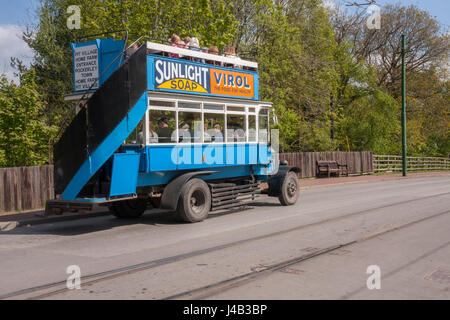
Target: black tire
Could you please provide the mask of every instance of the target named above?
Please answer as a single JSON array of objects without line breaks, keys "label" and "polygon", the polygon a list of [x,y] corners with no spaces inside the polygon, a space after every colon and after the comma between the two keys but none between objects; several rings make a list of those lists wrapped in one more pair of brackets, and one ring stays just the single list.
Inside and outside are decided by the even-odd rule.
[{"label": "black tire", "polygon": [[279,197],[278,196],[280,203],[284,206],[288,206],[293,205],[297,202],[299,195],[299,181],[297,176],[295,172],[291,171],[289,171],[286,175],[281,188],[281,193]]},{"label": "black tire", "polygon": [[193,178],[186,183],[182,188],[177,208],[177,213],[180,219],[184,221],[192,223],[201,221],[207,218],[211,207],[211,195],[210,190],[207,184],[202,180],[197,178]]},{"label": "black tire", "polygon": [[115,202],[108,206],[109,210],[112,214],[118,218],[125,219],[129,219],[138,218],[144,213],[147,208],[147,199],[138,198],[138,199],[127,200]]}]

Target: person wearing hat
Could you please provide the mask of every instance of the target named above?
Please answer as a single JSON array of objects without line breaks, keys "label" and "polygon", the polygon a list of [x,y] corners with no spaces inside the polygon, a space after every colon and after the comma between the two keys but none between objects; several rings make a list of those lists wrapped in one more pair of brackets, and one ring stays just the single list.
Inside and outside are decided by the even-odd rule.
[{"label": "person wearing hat", "polygon": [[170,134],[169,123],[167,119],[168,118],[163,117],[158,120],[158,129],[156,133],[157,133],[159,143],[165,143],[170,142],[170,138],[171,136]]},{"label": "person wearing hat", "polygon": [[192,134],[190,130],[190,126],[187,122],[183,121],[181,121],[179,125],[179,142],[191,142],[191,140]]},{"label": "person wearing hat", "polygon": [[[188,44],[188,48],[195,51],[201,51],[198,38],[194,37],[191,37]],[[198,58],[194,58],[193,61],[196,62],[202,62],[204,63],[203,59]]]},{"label": "person wearing hat", "polygon": [[[236,55],[236,52],[234,46],[227,46],[225,49],[224,57],[230,58],[238,62],[242,60]],[[242,69],[242,66],[239,64],[226,64],[223,66],[234,68]]]}]

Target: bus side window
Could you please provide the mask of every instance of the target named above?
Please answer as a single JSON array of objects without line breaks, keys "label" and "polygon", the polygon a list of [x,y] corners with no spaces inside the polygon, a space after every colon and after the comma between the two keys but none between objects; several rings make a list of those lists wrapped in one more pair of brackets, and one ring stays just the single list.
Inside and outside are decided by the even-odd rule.
[{"label": "bus side window", "polygon": [[203,130],[201,122],[201,112],[194,112],[178,111],[178,130],[179,142],[184,143],[197,142],[201,142],[201,134]]},{"label": "bus side window", "polygon": [[245,115],[229,114],[227,116],[227,142],[245,142]]},{"label": "bus side window", "polygon": [[249,116],[248,114],[248,141],[251,142],[256,142],[256,115],[254,115],[250,114]]},{"label": "bus side window", "polygon": [[219,143],[224,142],[224,114],[212,113],[204,113],[204,122],[205,120],[204,129],[204,143]]},{"label": "bus side window", "polygon": [[259,142],[269,142],[268,138],[268,110],[266,109],[261,109],[259,113],[259,115],[258,122],[259,120],[258,129],[258,137]]},{"label": "bus side window", "polygon": [[125,141],[125,144],[136,144],[140,145],[141,144],[145,144],[144,140],[145,134],[144,136],[145,125],[144,127],[144,122],[145,116],[139,123],[135,129],[128,137]]},{"label": "bus side window", "polygon": [[152,144],[161,143],[167,143],[176,142],[174,135],[176,131],[175,128],[175,111],[155,110],[149,110],[149,116],[148,143]]}]

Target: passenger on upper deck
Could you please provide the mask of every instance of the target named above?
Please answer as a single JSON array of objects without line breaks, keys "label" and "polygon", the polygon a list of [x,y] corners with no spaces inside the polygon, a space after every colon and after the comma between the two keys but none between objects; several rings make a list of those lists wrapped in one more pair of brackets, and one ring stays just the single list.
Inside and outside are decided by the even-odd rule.
[{"label": "passenger on upper deck", "polygon": [[[188,48],[195,51],[201,51],[198,38],[194,37],[191,37],[187,45]],[[194,58],[193,61],[198,62],[203,62],[204,64],[204,59],[196,58]]]},{"label": "passenger on upper deck", "polygon": [[[209,49],[209,53],[214,55],[218,55],[219,54],[219,50],[218,50],[217,46],[210,46]],[[208,60],[205,62],[215,65],[220,65],[220,62]]]},{"label": "passenger on upper deck", "polygon": [[[225,57],[235,59],[236,62],[238,62],[241,60],[236,54],[236,52],[234,46],[227,46],[225,50],[225,54],[224,55]],[[242,69],[242,65],[236,64],[226,64],[223,66],[235,68]]]},{"label": "passenger on upper deck", "polygon": [[[181,40],[179,36],[175,34],[173,34],[170,40],[172,48],[173,47],[178,47],[183,48],[185,47],[185,43],[182,41]],[[182,58],[182,56],[178,54],[173,53],[169,53],[169,57],[174,58]]]}]

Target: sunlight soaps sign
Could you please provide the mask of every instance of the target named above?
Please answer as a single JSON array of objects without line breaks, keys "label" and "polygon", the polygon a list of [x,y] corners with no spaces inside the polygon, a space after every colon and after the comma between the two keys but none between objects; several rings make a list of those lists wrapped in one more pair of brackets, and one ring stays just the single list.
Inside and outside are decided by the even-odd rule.
[{"label": "sunlight soaps sign", "polygon": [[94,89],[98,88],[98,84],[97,81],[99,73],[99,59],[98,48],[96,44],[82,46],[74,48],[73,53],[74,75],[74,87],[75,91],[83,91],[87,90],[92,87]]},{"label": "sunlight soaps sign", "polygon": [[235,71],[228,68],[214,67],[203,64],[184,62],[173,59],[150,57],[150,66],[153,70],[153,81],[149,81],[150,86],[150,90],[177,92],[218,96],[222,96],[240,98],[258,100],[258,88],[257,73],[249,71]]}]

